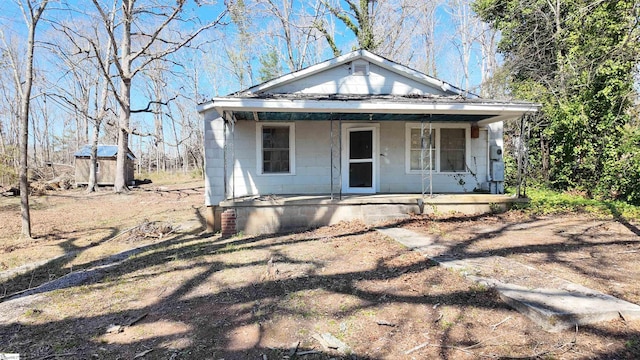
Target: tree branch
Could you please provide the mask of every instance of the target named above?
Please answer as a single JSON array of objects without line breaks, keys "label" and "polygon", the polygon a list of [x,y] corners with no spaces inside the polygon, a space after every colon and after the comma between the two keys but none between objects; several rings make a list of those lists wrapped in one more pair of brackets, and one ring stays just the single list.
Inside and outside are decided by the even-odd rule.
[{"label": "tree branch", "polygon": [[171,103],[169,102],[176,100],[179,96],[177,93],[175,96],[171,98],[164,102],[159,100],[153,100],[148,102],[146,108],[142,109],[138,109],[134,110],[134,109],[130,110],[131,113],[144,113],[142,112],[150,113],[154,113],[154,111],[150,110],[151,105],[156,104],[167,106]]}]

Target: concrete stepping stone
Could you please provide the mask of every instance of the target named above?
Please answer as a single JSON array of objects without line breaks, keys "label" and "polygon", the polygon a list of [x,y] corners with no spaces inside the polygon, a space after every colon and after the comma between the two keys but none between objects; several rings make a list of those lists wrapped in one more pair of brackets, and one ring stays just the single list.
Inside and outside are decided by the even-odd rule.
[{"label": "concrete stepping stone", "polygon": [[485,256],[481,254],[472,254],[468,255],[450,254],[448,246],[435,243],[431,237],[403,228],[377,228],[379,232],[399,242],[405,246],[421,253],[445,267],[456,271],[470,280],[494,288],[504,302],[528,317],[548,332],[556,332],[580,326],[622,318],[626,320],[640,320],[640,306],[540,271],[535,268],[507,258],[498,256]]}]

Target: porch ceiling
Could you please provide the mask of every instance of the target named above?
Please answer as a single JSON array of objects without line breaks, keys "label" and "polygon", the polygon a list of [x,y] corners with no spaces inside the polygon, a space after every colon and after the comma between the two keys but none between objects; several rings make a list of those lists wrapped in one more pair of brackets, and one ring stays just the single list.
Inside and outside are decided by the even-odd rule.
[{"label": "porch ceiling", "polygon": [[446,122],[477,122],[494,117],[494,115],[475,115],[453,114],[409,114],[387,113],[337,113],[315,112],[262,112],[240,111],[234,111],[233,114],[236,120],[267,121],[326,121],[331,120],[354,121],[421,121]]}]

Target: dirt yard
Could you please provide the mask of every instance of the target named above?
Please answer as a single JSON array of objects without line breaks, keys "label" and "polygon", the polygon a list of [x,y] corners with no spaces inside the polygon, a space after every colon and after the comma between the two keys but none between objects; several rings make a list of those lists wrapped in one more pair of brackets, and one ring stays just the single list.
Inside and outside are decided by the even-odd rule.
[{"label": "dirt yard", "polygon": [[[158,188],[152,184],[123,196],[104,191],[90,196],[77,189],[31,198],[35,240],[19,239],[19,206],[16,198],[0,198],[0,353],[21,353],[24,359],[339,359],[636,359],[640,358],[640,322],[620,320],[553,334],[541,330],[525,317],[501,303],[492,290],[474,284],[376,232],[375,228],[354,222],[276,236],[241,236],[225,239],[202,233],[202,194],[201,181]],[[564,278],[635,303],[640,303],[640,230],[633,224],[575,214],[535,219],[516,211],[494,216],[433,218],[419,217],[390,226],[402,226],[431,235],[463,256],[502,255]]]}]

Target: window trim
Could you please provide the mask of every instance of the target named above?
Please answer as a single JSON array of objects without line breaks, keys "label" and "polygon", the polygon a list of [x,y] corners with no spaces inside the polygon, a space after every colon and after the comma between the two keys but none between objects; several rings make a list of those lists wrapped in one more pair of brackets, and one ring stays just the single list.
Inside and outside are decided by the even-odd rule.
[{"label": "window trim", "polygon": [[[467,123],[432,123],[431,126],[432,130],[435,134],[435,143],[434,166],[433,174],[470,174],[469,170],[471,146],[471,138],[470,136],[471,124]],[[440,171],[441,136],[440,131],[442,129],[461,129],[465,130],[465,171]],[[421,174],[423,170],[411,170],[411,129],[421,129],[421,123],[417,122],[406,122],[405,127],[405,174]],[[425,129],[429,127],[429,123],[425,123]]]},{"label": "window trim", "polygon": [[[267,122],[265,123],[258,123],[256,127],[256,144],[257,174],[261,176],[288,176],[295,175],[295,168],[296,170],[295,161],[295,123],[279,122]],[[262,133],[264,127],[285,127],[289,129],[289,172],[276,173],[264,172],[263,165],[263,138]]]}]

